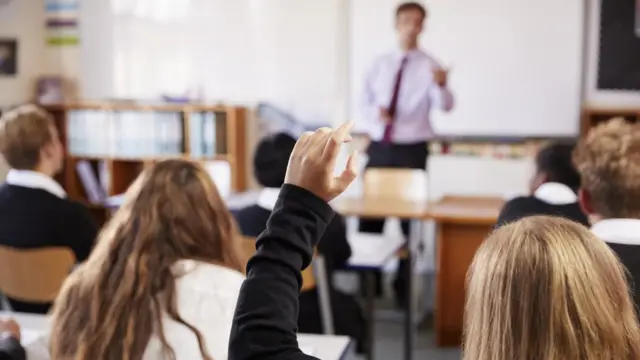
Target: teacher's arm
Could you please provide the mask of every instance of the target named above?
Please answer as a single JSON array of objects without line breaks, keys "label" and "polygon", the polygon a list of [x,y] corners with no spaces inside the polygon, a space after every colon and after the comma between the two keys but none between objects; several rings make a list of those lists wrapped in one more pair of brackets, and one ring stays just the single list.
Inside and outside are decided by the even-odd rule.
[{"label": "teacher's arm", "polygon": [[377,60],[365,74],[364,81],[360,96],[360,116],[367,122],[375,121],[374,122],[380,121],[387,122],[389,119],[389,115],[387,111],[379,106],[376,97],[375,89],[374,85],[377,77],[380,71],[380,60]]},{"label": "teacher's arm", "polygon": [[454,97],[448,86],[448,81],[449,71],[438,66],[432,70],[433,78],[433,82],[430,94],[431,101],[434,106],[435,107],[447,112],[451,111],[454,107]]}]

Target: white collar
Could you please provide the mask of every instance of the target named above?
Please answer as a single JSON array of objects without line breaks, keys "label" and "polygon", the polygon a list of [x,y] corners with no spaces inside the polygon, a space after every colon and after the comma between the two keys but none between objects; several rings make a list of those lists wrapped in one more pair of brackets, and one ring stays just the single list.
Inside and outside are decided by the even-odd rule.
[{"label": "white collar", "polygon": [[12,185],[36,189],[41,189],[61,198],[65,198],[67,195],[61,185],[52,178],[42,173],[28,170],[21,170],[11,169],[8,173],[6,179],[6,183]]},{"label": "white collar", "polygon": [[579,200],[575,192],[569,187],[561,183],[553,182],[548,182],[539,186],[535,191],[533,195],[535,198],[551,205],[565,205],[575,203]]},{"label": "white collar", "polygon": [[262,208],[267,210],[272,211],[278,199],[280,191],[280,188],[263,188],[260,193],[257,200],[257,205]]},{"label": "white collar", "polygon": [[591,230],[595,235],[604,241],[610,243],[629,245],[640,245],[640,219],[608,219],[602,220],[592,225]]}]

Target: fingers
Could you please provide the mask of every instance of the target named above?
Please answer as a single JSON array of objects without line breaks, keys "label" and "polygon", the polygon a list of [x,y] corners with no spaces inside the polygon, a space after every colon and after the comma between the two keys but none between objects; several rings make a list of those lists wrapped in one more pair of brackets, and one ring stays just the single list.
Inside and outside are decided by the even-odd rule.
[{"label": "fingers", "polygon": [[327,160],[333,164],[335,164],[335,161],[339,152],[340,146],[344,143],[351,140],[350,132],[354,125],[355,124],[351,121],[344,123],[332,132],[327,140],[323,153],[323,157]]},{"label": "fingers", "polygon": [[325,145],[332,133],[332,129],[327,127],[323,127],[316,130],[309,143],[309,151],[315,153],[320,157],[322,155]]},{"label": "fingers", "polygon": [[336,177],[334,182],[336,186],[335,190],[338,194],[344,192],[355,179],[357,176],[357,151],[354,151],[349,157],[345,168],[341,174],[337,177]]},{"label": "fingers", "polygon": [[314,133],[309,131],[305,131],[300,137],[296,143],[293,150],[292,149],[292,154],[299,154],[303,152],[312,136]]}]

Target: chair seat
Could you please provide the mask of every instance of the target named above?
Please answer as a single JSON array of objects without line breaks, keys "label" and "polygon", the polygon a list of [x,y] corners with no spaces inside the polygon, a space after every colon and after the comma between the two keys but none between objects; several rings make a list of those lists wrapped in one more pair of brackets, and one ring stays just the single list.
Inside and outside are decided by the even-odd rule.
[{"label": "chair seat", "polygon": [[348,241],[352,251],[352,255],[348,262],[349,266],[354,268],[371,269],[381,269],[395,256],[397,252],[404,244],[404,239],[401,237],[392,237],[378,234],[360,233],[356,233],[348,235]]}]

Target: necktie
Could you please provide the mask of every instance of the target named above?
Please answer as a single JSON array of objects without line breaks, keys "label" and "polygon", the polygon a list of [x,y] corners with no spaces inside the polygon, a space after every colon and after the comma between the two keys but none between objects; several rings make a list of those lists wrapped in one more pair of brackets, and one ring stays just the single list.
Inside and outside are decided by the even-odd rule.
[{"label": "necktie", "polygon": [[404,57],[398,70],[396,75],[394,85],[393,92],[390,104],[388,108],[388,112],[390,117],[390,122],[386,124],[384,133],[383,138],[383,143],[391,143],[391,139],[394,125],[397,106],[402,79],[402,75],[407,62],[407,57]]}]

